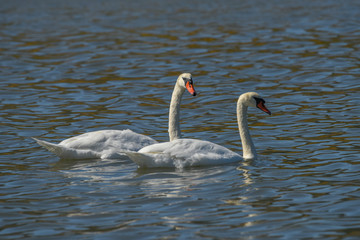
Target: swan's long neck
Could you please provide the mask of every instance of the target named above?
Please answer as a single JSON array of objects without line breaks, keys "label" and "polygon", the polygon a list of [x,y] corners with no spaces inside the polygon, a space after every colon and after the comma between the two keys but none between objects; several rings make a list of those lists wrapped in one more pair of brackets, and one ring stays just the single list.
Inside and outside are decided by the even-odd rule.
[{"label": "swan's long neck", "polygon": [[170,141],[180,138],[181,138],[181,133],[179,119],[180,121],[180,109],[181,99],[183,94],[185,90],[186,89],[182,88],[176,82],[176,84],[173,91],[170,105],[169,114],[169,124],[168,129]]},{"label": "swan's long neck", "polygon": [[240,98],[239,99],[237,103],[237,117],[240,136],[242,144],[243,154],[243,158],[246,159],[256,159],[257,155],[256,150],[254,145],[248,128],[247,115],[247,111],[248,107],[243,104]]}]

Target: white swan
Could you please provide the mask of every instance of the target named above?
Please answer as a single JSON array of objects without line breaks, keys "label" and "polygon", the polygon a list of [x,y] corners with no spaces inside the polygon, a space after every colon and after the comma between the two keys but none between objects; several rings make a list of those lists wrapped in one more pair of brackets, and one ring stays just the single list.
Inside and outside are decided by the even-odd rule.
[{"label": "white swan", "polygon": [[[50,143],[39,139],[33,138],[37,143],[55,154],[62,159],[95,159],[99,158],[104,159],[117,158],[125,155],[123,151],[137,151],[145,146],[157,143],[155,140],[147,136],[136,133],[128,129],[124,130],[103,130],[90,132],[64,140],[58,144]],[[179,116],[181,99],[186,88],[190,93],[191,95],[196,96],[196,92],[193,85],[192,75],[189,73],[182,73],[177,80],[173,92],[170,105],[169,116],[169,130],[170,141],[179,138],[181,134],[179,123]]]},{"label": "white swan", "polygon": [[257,157],[256,151],[249,132],[247,120],[247,111],[248,107],[256,107],[271,115],[271,113],[264,105],[265,101],[260,97],[258,93],[252,92],[242,94],[238,99],[237,106],[237,119],[243,151],[243,157],[236,153],[220,145],[205,141],[193,139],[179,139],[169,142],[153,144],[145,147],[136,152],[126,152],[127,155],[136,163],[141,167],[146,167],[150,168],[155,167],[175,167],[180,168],[192,166],[204,166],[224,164],[244,159],[256,159]]}]

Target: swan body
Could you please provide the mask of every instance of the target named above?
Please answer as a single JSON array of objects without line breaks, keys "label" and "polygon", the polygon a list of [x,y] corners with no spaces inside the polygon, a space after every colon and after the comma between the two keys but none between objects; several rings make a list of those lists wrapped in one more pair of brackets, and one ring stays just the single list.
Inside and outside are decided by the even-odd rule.
[{"label": "swan body", "polygon": [[141,167],[151,168],[156,167],[174,167],[179,168],[195,166],[207,166],[224,164],[241,160],[242,159],[256,159],[257,157],[256,151],[249,132],[247,122],[247,111],[248,107],[256,107],[269,114],[271,113],[264,105],[265,101],[256,92],[250,92],[240,95],[237,104],[237,115],[240,137],[242,142],[243,152],[243,156],[240,155],[222,146],[210,142],[194,139],[179,139],[168,142],[155,144],[144,147],[137,152],[126,152],[127,156]]},{"label": "swan body", "polygon": [[160,167],[179,168],[201,166],[207,166],[229,163],[243,159],[240,155],[220,145],[205,141],[194,139],[178,139],[170,142],[160,143],[154,144],[143,148],[136,152],[126,152],[127,155],[136,163],[141,167],[152,168]]},{"label": "swan body", "polygon": [[66,159],[95,159],[99,158],[104,159],[111,159],[118,158],[124,155],[123,151],[136,151],[148,145],[158,143],[153,139],[144,135],[136,133],[128,129],[124,130],[104,130],[89,132],[64,140],[58,144],[55,144],[34,138],[37,143],[61,158]]},{"label": "swan body", "polygon": [[[33,138],[38,144],[44,147],[62,159],[108,159],[119,158],[125,155],[124,151],[137,151],[145,146],[158,143],[157,141],[147,136],[136,133],[128,129],[124,130],[104,130],[89,132],[64,140],[58,144],[56,144]],[[181,136],[181,132],[179,124],[179,117],[181,98],[186,89],[190,92],[191,95],[196,96],[196,92],[193,85],[192,76],[190,73],[183,73],[178,78],[175,85],[172,96],[169,113],[169,132],[170,140],[176,139]]]}]

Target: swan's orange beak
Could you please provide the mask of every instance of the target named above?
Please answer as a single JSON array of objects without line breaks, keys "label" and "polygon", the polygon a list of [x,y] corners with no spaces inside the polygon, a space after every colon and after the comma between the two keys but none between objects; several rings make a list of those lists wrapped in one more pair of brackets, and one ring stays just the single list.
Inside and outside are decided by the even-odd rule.
[{"label": "swan's orange beak", "polygon": [[187,89],[192,96],[196,96],[196,92],[193,85],[190,81],[187,81],[186,86]]},{"label": "swan's orange beak", "polygon": [[257,103],[257,107],[263,111],[269,114],[270,116],[271,114],[271,113],[266,107],[263,100],[261,100]]}]

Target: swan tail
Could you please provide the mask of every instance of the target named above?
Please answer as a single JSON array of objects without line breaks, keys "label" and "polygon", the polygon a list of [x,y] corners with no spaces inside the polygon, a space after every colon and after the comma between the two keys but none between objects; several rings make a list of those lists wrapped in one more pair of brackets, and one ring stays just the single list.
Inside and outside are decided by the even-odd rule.
[{"label": "swan tail", "polygon": [[57,144],[55,144],[41,140],[40,140],[36,138],[31,138],[33,139],[41,146],[45,148],[56,155],[60,157],[61,156],[63,151],[64,151],[63,147]]},{"label": "swan tail", "polygon": [[101,158],[100,154],[90,150],[84,150],[74,149],[63,146],[59,144],[56,144],[34,138],[31,139],[33,139],[41,146],[53,153],[61,159],[84,159]]}]

